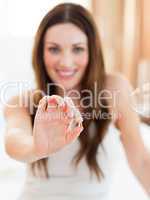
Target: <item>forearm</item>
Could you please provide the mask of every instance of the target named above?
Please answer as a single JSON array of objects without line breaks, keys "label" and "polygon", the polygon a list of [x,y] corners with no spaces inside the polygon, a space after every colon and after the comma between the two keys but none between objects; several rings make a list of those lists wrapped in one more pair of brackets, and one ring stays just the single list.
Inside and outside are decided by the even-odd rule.
[{"label": "forearm", "polygon": [[5,149],[8,155],[12,158],[18,161],[24,162],[27,163],[31,163],[36,161],[40,159],[36,156],[36,154],[34,149],[33,140],[33,136],[31,135],[26,135],[28,134],[24,133],[24,130],[20,129],[11,129],[6,133],[5,142]]},{"label": "forearm", "polygon": [[148,155],[144,158],[142,158],[140,162],[136,164],[136,163],[137,162],[133,163],[133,158],[131,163],[130,161],[129,163],[130,167],[132,171],[139,181],[150,198],[150,154]]},{"label": "forearm", "polygon": [[145,146],[141,136],[140,137],[140,132],[137,137],[137,134],[133,134],[127,135],[129,133],[125,132],[127,133],[123,132],[125,133],[120,135],[122,136],[120,137],[126,154],[126,157],[128,161],[128,163],[133,173],[137,178],[141,184],[148,195],[150,195],[150,153],[146,147]]},{"label": "forearm", "polygon": [[141,182],[143,185],[149,197],[150,197],[150,154],[149,156],[149,160],[145,161],[144,164],[141,174]]}]

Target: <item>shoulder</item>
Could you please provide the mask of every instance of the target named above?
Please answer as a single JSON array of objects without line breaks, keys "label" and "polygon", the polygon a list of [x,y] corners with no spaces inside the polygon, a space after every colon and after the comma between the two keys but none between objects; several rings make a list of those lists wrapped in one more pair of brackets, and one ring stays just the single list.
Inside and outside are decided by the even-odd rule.
[{"label": "shoulder", "polygon": [[131,107],[133,101],[134,101],[133,97],[134,98],[132,94],[133,94],[133,88],[130,83],[127,79],[126,77],[119,73],[115,73],[117,74],[107,74],[105,81],[105,87],[104,87],[107,92],[106,93],[106,100],[107,102],[109,107],[109,111],[117,116],[116,119],[114,116],[114,123],[122,114],[123,113],[127,113],[129,107]]},{"label": "shoulder", "polygon": [[126,101],[129,101],[130,97],[131,98],[134,91],[134,89],[128,79],[123,75],[119,73],[114,73],[116,74],[107,74],[105,80],[105,90],[118,100],[119,105],[124,105],[122,104]]},{"label": "shoulder", "polygon": [[105,83],[105,89],[112,91],[115,90],[120,90],[120,92],[124,90],[124,89],[131,90],[132,88],[131,84],[130,83],[127,78],[123,75],[119,73],[112,73],[110,74],[106,74]]}]

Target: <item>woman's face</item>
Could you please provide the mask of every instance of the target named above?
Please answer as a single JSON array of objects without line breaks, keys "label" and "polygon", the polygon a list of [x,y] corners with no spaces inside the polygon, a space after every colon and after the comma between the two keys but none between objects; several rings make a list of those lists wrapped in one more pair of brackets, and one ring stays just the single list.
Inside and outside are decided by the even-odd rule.
[{"label": "woman's face", "polygon": [[51,27],[47,30],[44,39],[44,61],[47,73],[53,82],[61,85],[66,90],[78,88],[81,80],[84,74],[86,68],[88,64],[89,57],[88,52],[88,40],[86,34],[79,29],[78,27],[71,23],[66,23],[62,24],[58,24]]}]

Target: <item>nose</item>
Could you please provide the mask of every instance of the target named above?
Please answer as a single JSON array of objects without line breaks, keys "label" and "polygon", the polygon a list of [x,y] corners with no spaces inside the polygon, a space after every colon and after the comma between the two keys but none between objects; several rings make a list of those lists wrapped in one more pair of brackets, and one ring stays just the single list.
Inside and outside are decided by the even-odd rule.
[{"label": "nose", "polygon": [[72,56],[70,52],[64,52],[61,57],[60,60],[60,66],[63,68],[69,68],[73,66],[73,60]]}]

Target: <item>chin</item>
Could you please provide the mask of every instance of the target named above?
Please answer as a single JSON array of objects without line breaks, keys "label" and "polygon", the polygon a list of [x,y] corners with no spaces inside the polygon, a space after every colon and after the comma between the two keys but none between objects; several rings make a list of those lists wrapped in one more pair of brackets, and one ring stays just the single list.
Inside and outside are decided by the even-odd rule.
[{"label": "chin", "polygon": [[64,85],[66,84],[62,85],[64,87],[65,91],[71,90],[76,88],[76,85],[70,85],[72,84],[68,85]]},{"label": "chin", "polygon": [[64,79],[60,80],[62,79],[56,79],[58,80],[54,82],[60,85],[66,90],[76,88],[76,87],[79,83],[79,81],[74,79],[73,81],[73,79],[67,80],[62,80]]}]

